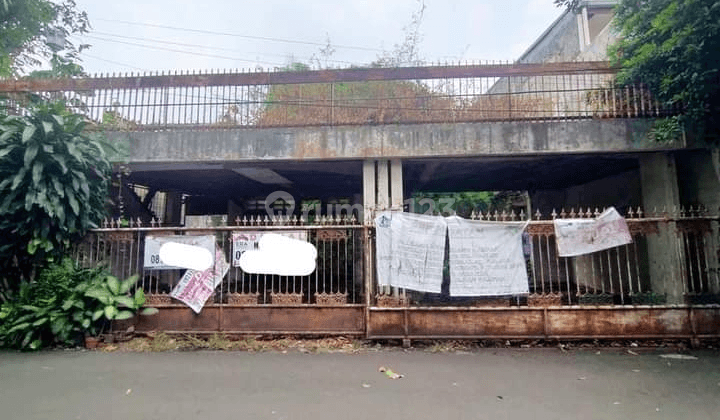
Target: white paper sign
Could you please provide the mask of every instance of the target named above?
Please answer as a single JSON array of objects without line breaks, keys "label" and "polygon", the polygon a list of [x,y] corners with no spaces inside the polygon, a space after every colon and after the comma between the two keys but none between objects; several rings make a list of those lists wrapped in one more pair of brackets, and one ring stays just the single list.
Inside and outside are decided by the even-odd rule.
[{"label": "white paper sign", "polygon": [[528,222],[493,222],[466,220],[455,216],[447,218],[449,241],[450,296],[491,296],[525,294],[529,293],[526,263],[523,255],[522,234]]},{"label": "white paper sign", "polygon": [[286,237],[303,241],[307,241],[307,231],[303,230],[289,230],[287,231],[276,231],[272,232],[264,231],[250,231],[232,232],[232,238],[233,244],[232,263],[234,267],[239,267],[242,254],[246,251],[257,249],[260,239],[264,234],[271,233],[281,235]]},{"label": "white paper sign", "polygon": [[144,260],[144,268],[157,270],[168,269],[177,269],[181,267],[170,265],[163,261],[161,257],[160,250],[162,246],[167,243],[177,243],[205,248],[212,256],[215,252],[215,237],[211,235],[195,236],[182,235],[152,236],[148,235],[145,239]]},{"label": "white paper sign", "polygon": [[222,281],[229,269],[229,264],[227,263],[221,250],[216,250],[215,257],[215,266],[203,271],[197,271],[188,269],[170,294],[172,297],[181,301],[190,307],[195,313],[200,313],[209,297],[213,294],[215,289]]},{"label": "white paper sign", "polygon": [[440,216],[430,216],[396,212],[383,212],[375,220],[377,231],[376,240],[378,283],[382,285],[388,284],[392,286],[433,293],[441,293],[444,254],[446,233],[447,226],[444,218]]},{"label": "white paper sign", "polygon": [[286,276],[306,276],[311,274],[316,268],[317,251],[314,245],[305,241],[287,237],[282,235],[267,233],[261,237],[257,249],[251,249],[243,252],[240,258],[240,267],[245,273],[256,274],[266,274]]},{"label": "white paper sign", "polygon": [[626,221],[614,208],[610,207],[595,219],[555,219],[554,224],[558,254],[562,257],[569,257],[587,254],[627,244],[632,243],[632,237],[629,232]]}]

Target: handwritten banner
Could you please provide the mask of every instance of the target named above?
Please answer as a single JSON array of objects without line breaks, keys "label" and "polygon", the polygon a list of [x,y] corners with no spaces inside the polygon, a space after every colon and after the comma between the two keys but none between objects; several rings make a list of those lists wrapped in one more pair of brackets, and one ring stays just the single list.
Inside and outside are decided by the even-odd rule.
[{"label": "handwritten banner", "polygon": [[435,293],[441,293],[444,252],[447,225],[444,218],[437,216],[427,216],[408,213],[390,212],[383,212],[375,220],[377,236],[376,241],[378,284],[387,285],[421,291]]},{"label": "handwritten banner", "polygon": [[172,297],[181,301],[190,307],[196,313],[200,313],[209,297],[213,294],[215,289],[222,281],[229,269],[229,265],[226,261],[224,256],[222,250],[216,249],[215,258],[215,265],[207,270],[203,271],[187,270],[179,282],[170,294]]},{"label": "handwritten banner", "polygon": [[523,254],[522,234],[528,222],[491,222],[467,220],[454,216],[447,218],[449,240],[450,296],[489,296],[525,294],[529,293],[526,263]]},{"label": "handwritten banner", "polygon": [[610,207],[595,219],[555,219],[554,224],[558,254],[562,257],[569,257],[587,254],[627,244],[632,243],[632,237],[629,232],[625,219],[616,211],[614,207]]}]

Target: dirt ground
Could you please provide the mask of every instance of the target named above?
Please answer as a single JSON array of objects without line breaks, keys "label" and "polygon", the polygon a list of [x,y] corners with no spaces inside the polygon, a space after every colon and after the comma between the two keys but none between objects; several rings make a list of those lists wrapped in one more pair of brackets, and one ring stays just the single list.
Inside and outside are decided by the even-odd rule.
[{"label": "dirt ground", "polygon": [[[176,346],[180,338],[160,337],[174,350],[162,352],[155,340],[144,339],[101,350],[54,350],[35,353],[0,352],[0,417],[4,419],[195,419],[218,418],[262,419],[554,419],[720,419],[720,352],[716,349],[688,350],[675,346],[661,348],[573,346],[499,348],[463,343],[420,343],[414,348],[389,347],[343,339],[331,343],[313,339],[299,344],[288,339],[280,344],[247,340],[236,350],[184,350],[190,346]],[[378,368],[384,367],[404,376],[394,380]]]}]

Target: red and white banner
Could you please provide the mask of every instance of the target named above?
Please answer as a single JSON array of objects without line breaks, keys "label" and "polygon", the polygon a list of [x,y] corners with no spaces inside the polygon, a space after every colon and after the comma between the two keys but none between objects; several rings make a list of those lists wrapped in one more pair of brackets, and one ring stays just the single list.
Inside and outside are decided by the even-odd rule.
[{"label": "red and white banner", "polygon": [[222,250],[216,249],[215,260],[214,266],[204,271],[199,271],[188,269],[171,293],[172,297],[181,301],[193,309],[196,313],[200,313],[209,297],[213,294],[215,289],[222,281],[229,269],[229,265],[225,260]]},{"label": "red and white banner", "polygon": [[555,219],[554,224],[558,254],[562,257],[569,257],[588,254],[627,244],[632,243],[632,237],[629,232],[625,219],[616,211],[614,207],[610,207],[595,219]]}]

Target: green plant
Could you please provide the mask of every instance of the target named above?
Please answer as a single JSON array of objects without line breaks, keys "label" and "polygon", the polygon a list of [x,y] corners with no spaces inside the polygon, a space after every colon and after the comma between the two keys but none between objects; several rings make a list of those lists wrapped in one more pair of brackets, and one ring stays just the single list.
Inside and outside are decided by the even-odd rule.
[{"label": "green plant", "polygon": [[20,289],[12,301],[5,302],[0,308],[0,346],[31,350],[55,344],[64,345],[78,344],[84,335],[96,335],[102,332],[112,320],[127,319],[138,313],[145,315],[157,313],[155,308],[142,308],[145,301],[144,293],[140,288],[130,297],[129,292],[137,281],[137,275],[121,281],[107,273],[102,267],[92,268],[78,268],[70,258],[64,258],[61,262],[52,264],[42,270],[34,282],[21,284]]},{"label": "green plant", "polygon": [[141,309],[145,302],[144,290],[137,288],[133,296],[129,295],[130,290],[134,287],[138,280],[138,276],[134,275],[125,280],[120,280],[114,276],[107,274],[94,280],[93,282],[83,286],[83,292],[85,297],[94,299],[98,303],[92,311],[91,320],[96,321],[104,317],[107,321],[118,320],[123,320],[131,318],[137,313],[144,315],[152,315],[159,311],[155,308],[147,308]]},{"label": "green plant", "polygon": [[0,279],[4,280],[0,290],[16,291],[22,281],[32,281],[37,271],[51,259],[60,260],[72,243],[82,238],[87,230],[99,226],[105,214],[111,173],[111,167],[100,144],[84,135],[84,117],[68,113],[62,104],[41,105],[26,117],[0,116]]},{"label": "green plant", "polygon": [[69,345],[75,343],[85,330],[93,326],[79,315],[89,304],[79,288],[103,274],[102,268],[77,268],[71,259],[66,258],[57,263],[51,264],[40,272],[35,281],[31,283],[22,283],[19,292],[15,295],[13,300],[5,303],[0,308],[0,345],[9,347],[25,349],[34,349],[53,344]]}]

